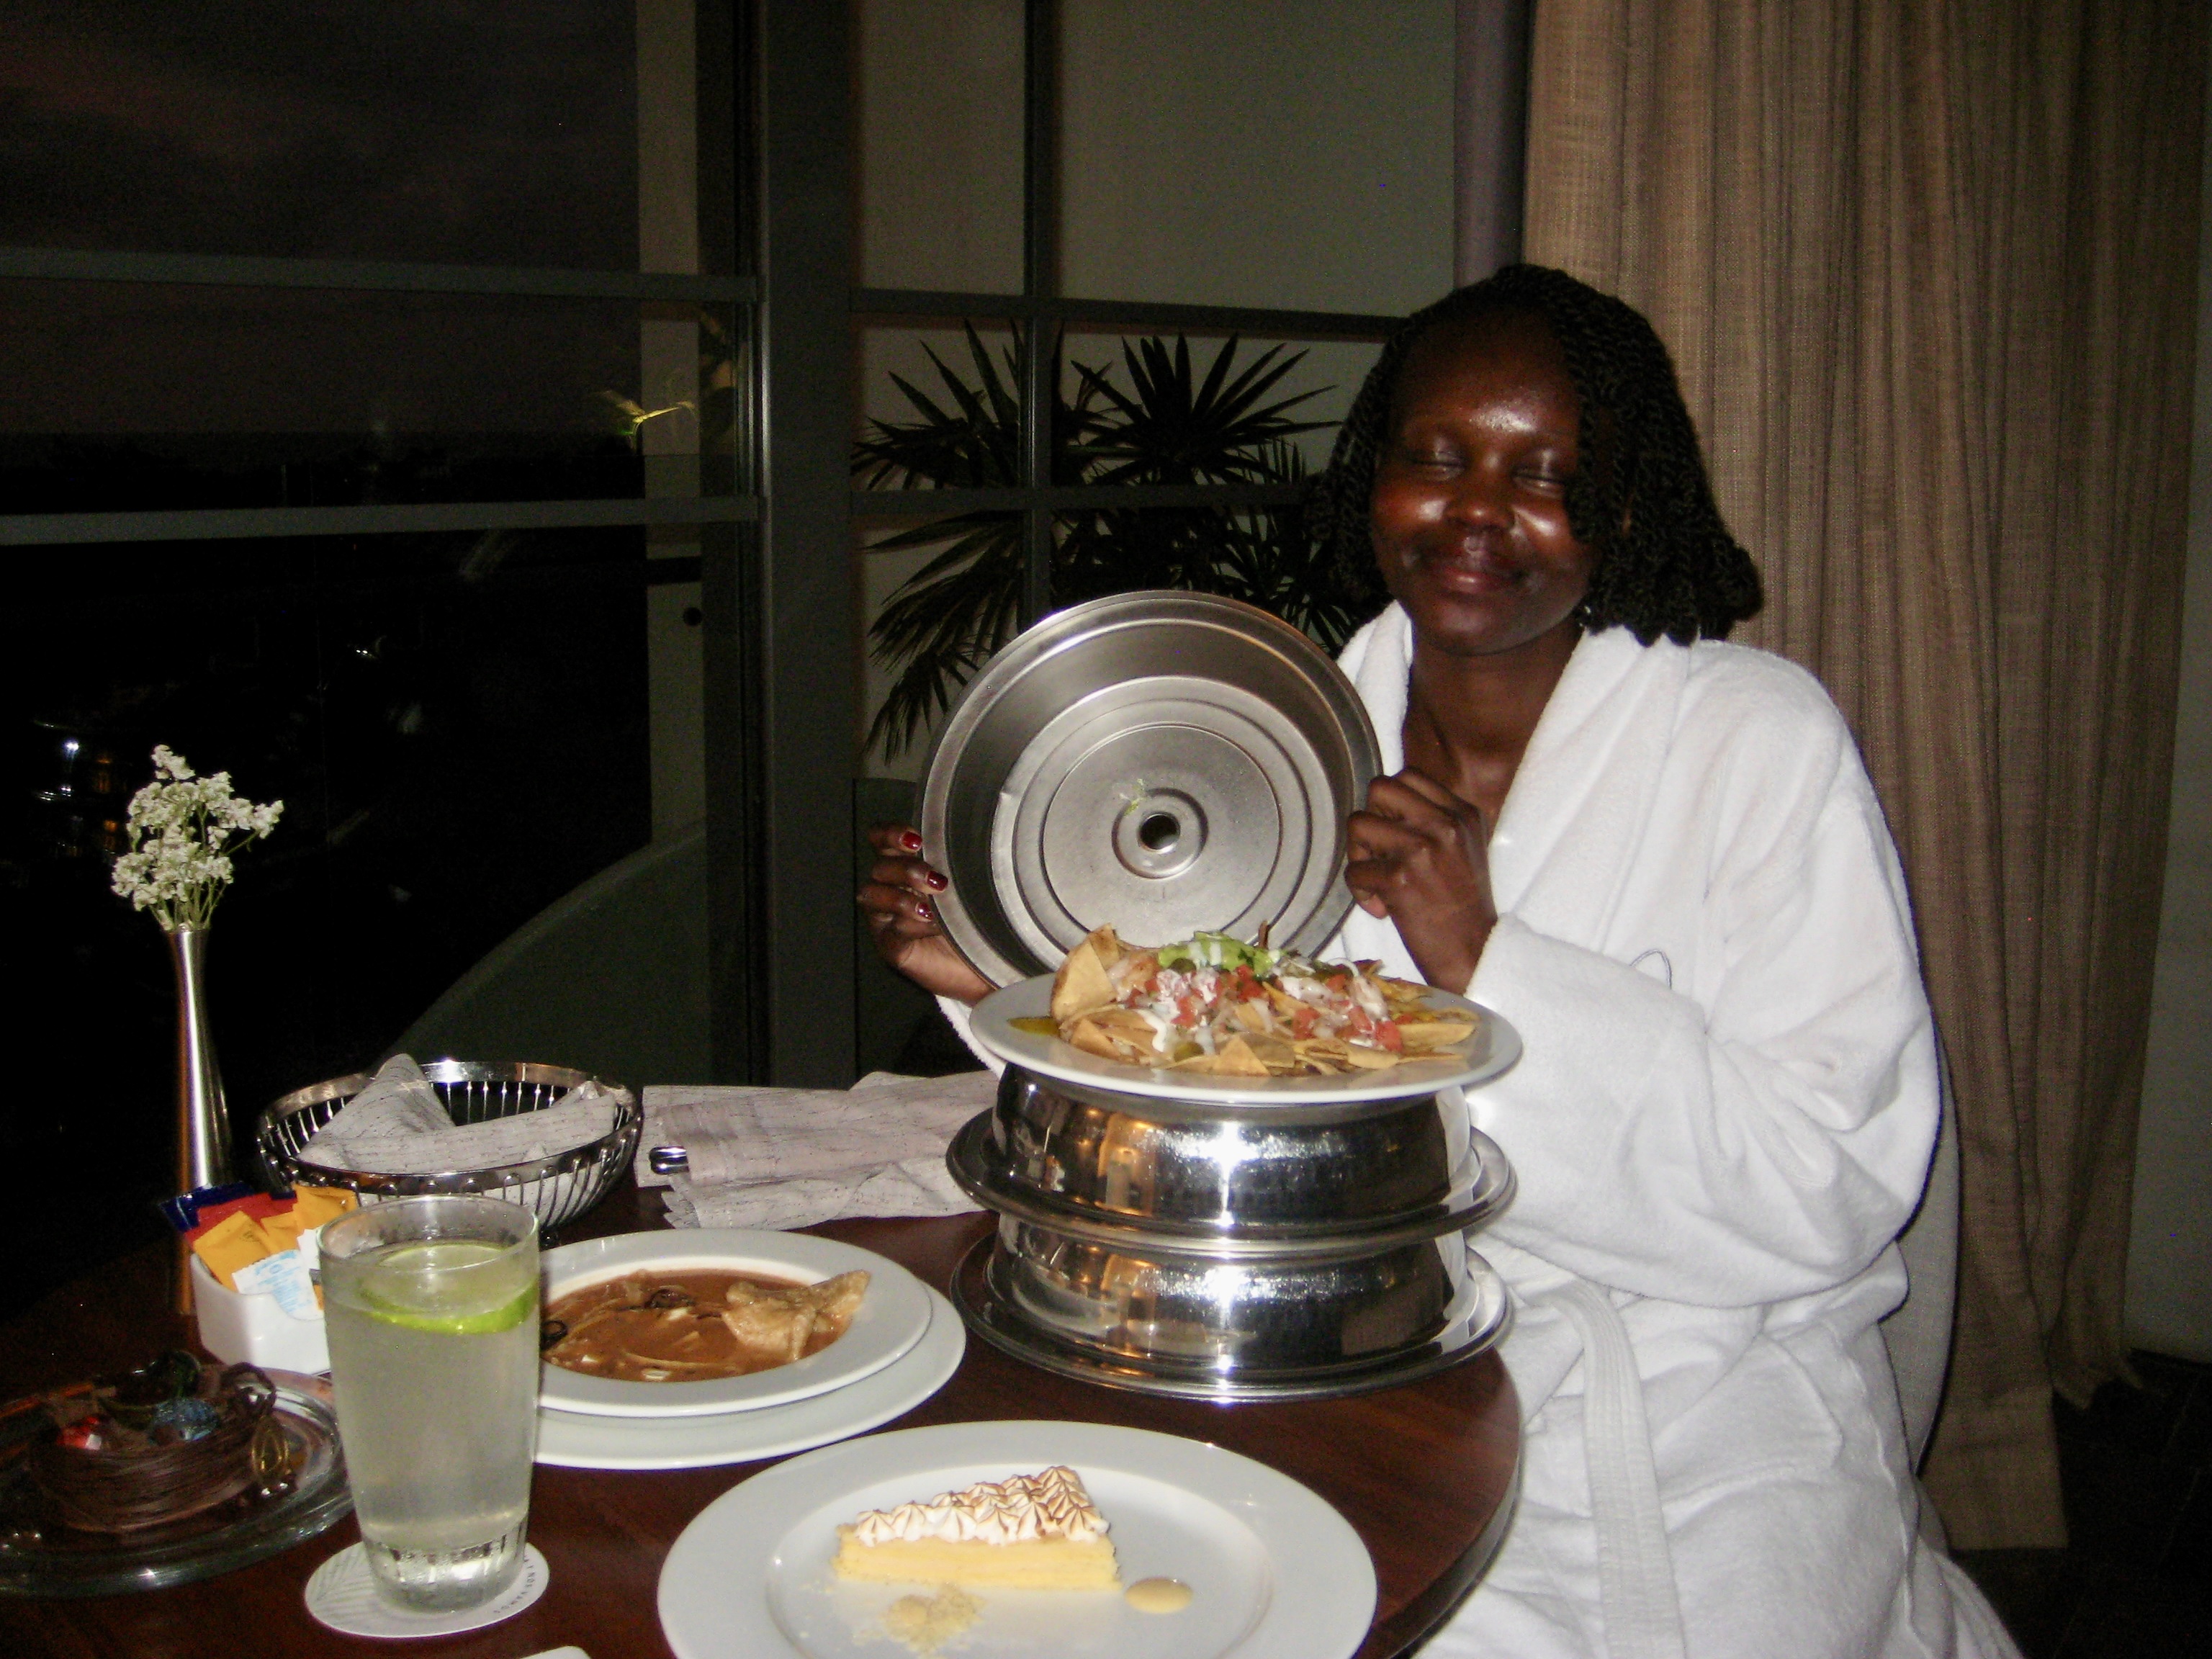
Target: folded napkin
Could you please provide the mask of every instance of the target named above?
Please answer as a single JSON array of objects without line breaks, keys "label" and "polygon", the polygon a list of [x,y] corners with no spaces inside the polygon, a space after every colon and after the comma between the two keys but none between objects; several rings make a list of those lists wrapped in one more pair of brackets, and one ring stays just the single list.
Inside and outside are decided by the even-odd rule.
[{"label": "folded napkin", "polygon": [[[978,1209],[952,1180],[944,1163],[946,1146],[960,1127],[994,1103],[998,1079],[986,1072],[937,1079],[908,1079],[872,1073],[849,1091],[665,1085],[647,1087],[635,1178],[641,1186],[667,1185],[669,1219],[682,1226],[790,1229],[846,1217],[946,1216]],[[672,1177],[651,1171],[650,1149],[672,1143],[685,1147],[689,1170]]]},{"label": "folded napkin", "polygon": [[488,1170],[546,1158],[602,1139],[614,1128],[617,1103],[629,1100],[629,1091],[587,1081],[569,1091],[552,1107],[465,1127],[453,1124],[435,1090],[410,1056],[402,1054],[386,1062],[374,1079],[309,1139],[298,1155],[300,1162],[324,1168],[382,1174],[430,1174]]}]

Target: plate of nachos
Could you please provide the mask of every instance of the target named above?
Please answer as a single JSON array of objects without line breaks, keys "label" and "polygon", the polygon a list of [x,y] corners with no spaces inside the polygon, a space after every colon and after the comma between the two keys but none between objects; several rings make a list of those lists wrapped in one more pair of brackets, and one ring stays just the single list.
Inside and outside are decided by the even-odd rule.
[{"label": "plate of nachos", "polygon": [[1046,1077],[1154,1097],[1204,1097],[1296,1103],[1431,1092],[1486,1081],[1509,1068],[1520,1055],[1518,1035],[1495,1012],[1436,988],[1384,975],[1375,962],[1327,963],[1209,933],[1159,947],[1133,946],[1104,926],[1078,944],[1055,973],[1001,988],[976,1006],[971,1030],[994,1054]]}]

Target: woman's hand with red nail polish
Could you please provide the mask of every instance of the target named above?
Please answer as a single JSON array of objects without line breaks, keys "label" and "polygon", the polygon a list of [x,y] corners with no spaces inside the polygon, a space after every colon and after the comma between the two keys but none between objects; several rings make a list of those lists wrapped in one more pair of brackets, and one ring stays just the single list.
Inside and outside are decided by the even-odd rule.
[{"label": "woman's hand with red nail polish", "polygon": [[868,840],[878,856],[858,896],[878,952],[888,964],[927,990],[973,1004],[995,988],[963,958],[942,931],[935,909],[922,895],[947,890],[948,879],[922,859],[923,840],[909,825],[877,825],[869,831]]}]

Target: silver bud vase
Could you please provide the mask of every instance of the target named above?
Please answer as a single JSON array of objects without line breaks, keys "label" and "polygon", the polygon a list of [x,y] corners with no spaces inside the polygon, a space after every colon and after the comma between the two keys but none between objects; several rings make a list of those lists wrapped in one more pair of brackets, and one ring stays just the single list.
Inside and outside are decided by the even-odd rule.
[{"label": "silver bud vase", "polygon": [[180,927],[167,933],[177,981],[178,1008],[177,1091],[178,1119],[177,1182],[179,1193],[228,1182],[234,1179],[229,1119],[212,1039],[206,992],[206,959],[210,934],[206,928]]}]

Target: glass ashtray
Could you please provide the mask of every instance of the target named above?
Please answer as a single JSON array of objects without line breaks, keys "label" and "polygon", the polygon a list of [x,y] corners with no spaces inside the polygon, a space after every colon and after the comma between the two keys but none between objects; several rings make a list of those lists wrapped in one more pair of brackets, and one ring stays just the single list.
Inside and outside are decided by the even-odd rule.
[{"label": "glass ashtray", "polygon": [[284,1435],[289,1471],[275,1486],[249,1489],[212,1510],[168,1525],[117,1534],[81,1530],[67,1525],[31,1475],[28,1458],[18,1453],[0,1466],[0,1594],[47,1598],[95,1596],[168,1587],[220,1575],[270,1557],[325,1531],[352,1509],[328,1379],[283,1370],[269,1370],[277,1396],[271,1416]]}]

